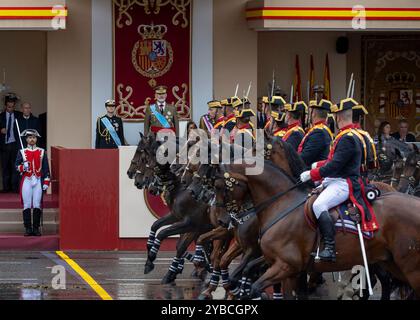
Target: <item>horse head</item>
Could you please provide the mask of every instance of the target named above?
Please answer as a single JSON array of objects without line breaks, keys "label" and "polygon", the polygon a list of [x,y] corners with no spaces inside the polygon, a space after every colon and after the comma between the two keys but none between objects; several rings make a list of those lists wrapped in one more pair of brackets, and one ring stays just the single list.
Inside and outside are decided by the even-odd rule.
[{"label": "horse head", "polygon": [[406,193],[412,193],[416,188],[419,184],[420,176],[420,153],[417,146],[414,151],[409,154],[406,159],[404,167],[400,176],[400,180],[397,189],[399,192]]}]

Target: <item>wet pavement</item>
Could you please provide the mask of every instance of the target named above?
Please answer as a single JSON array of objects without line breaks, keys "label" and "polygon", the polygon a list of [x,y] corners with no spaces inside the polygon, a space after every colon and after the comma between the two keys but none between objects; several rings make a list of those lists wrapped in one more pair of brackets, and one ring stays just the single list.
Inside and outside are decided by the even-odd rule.
[{"label": "wet pavement", "polygon": [[[112,299],[134,300],[161,300],[195,300],[203,289],[203,282],[191,278],[193,267],[191,263],[186,262],[183,273],[177,277],[176,284],[168,285],[160,285],[161,280],[167,271],[174,254],[170,252],[161,252],[155,263],[155,268],[149,275],[144,275],[143,270],[146,259],[146,253],[108,252],[64,252],[86,273],[84,278],[55,252],[0,252],[0,300],[96,300],[104,298],[94,290],[95,284],[86,279],[86,274],[92,278]],[[338,282],[338,273],[333,274],[324,274],[325,282],[309,299],[337,299],[337,294],[343,291],[346,274],[342,274],[342,281]],[[57,284],[64,285],[63,278],[58,279],[57,268],[61,268],[65,277],[65,289],[57,289]],[[219,287],[214,294],[214,299],[222,299],[225,293],[222,287]],[[380,286],[376,286],[373,299],[379,299]]]}]

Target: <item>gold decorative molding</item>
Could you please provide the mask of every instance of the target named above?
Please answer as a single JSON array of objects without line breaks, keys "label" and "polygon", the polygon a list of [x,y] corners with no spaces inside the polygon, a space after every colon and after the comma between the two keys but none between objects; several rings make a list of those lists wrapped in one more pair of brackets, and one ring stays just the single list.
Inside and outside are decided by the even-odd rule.
[{"label": "gold decorative molding", "polygon": [[118,12],[118,17],[116,21],[116,26],[123,29],[124,25],[129,26],[133,23],[132,17],[129,11],[136,5],[144,8],[145,13],[149,15],[153,13],[156,15],[160,13],[160,9],[165,6],[170,5],[175,9],[175,13],[172,19],[173,25],[178,26],[181,22],[181,27],[185,28],[189,26],[189,22],[187,16],[187,9],[191,2],[191,0],[113,0],[113,2],[117,8]]}]

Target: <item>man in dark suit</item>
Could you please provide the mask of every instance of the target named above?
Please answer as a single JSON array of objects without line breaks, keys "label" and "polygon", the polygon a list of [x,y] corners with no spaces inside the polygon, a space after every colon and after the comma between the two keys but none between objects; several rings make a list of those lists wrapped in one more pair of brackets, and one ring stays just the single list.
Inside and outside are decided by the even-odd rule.
[{"label": "man in dark suit", "polygon": [[18,151],[20,147],[19,142],[19,136],[16,125],[15,120],[22,118],[22,113],[18,111],[15,111],[16,104],[18,100],[17,95],[10,93],[5,96],[5,111],[0,114],[0,145],[2,150],[1,157],[3,180],[3,192],[18,192],[19,187],[18,184],[18,177],[17,172],[15,169],[15,162]]},{"label": "man in dark suit", "polygon": [[267,117],[264,103],[262,98],[257,99],[259,100],[257,106],[257,129],[264,129],[267,121]]},{"label": "man in dark suit", "polygon": [[[44,134],[41,129],[39,119],[32,114],[32,107],[30,103],[26,102],[25,102],[21,104],[22,112],[22,118],[18,119],[19,127],[20,131],[23,132],[30,129],[35,130],[42,136]],[[26,139],[22,141],[25,148],[26,146]]]}]

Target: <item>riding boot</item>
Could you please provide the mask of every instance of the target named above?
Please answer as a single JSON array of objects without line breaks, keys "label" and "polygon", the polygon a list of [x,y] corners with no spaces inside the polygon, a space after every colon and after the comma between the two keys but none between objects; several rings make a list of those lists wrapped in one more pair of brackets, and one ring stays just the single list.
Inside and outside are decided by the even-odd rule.
[{"label": "riding boot", "polygon": [[40,229],[39,231],[40,226],[42,211],[41,209],[37,208],[35,208],[33,214],[33,235],[36,236],[41,236]]},{"label": "riding boot", "polygon": [[31,213],[31,209],[26,209],[24,210],[23,211],[23,219],[25,231],[24,237],[32,236],[32,228]]},{"label": "riding boot", "polygon": [[336,258],[335,243],[335,228],[334,223],[328,211],[323,211],[318,220],[319,224],[319,228],[324,241],[324,249],[319,254],[320,259],[326,261],[330,261],[335,262]]}]

